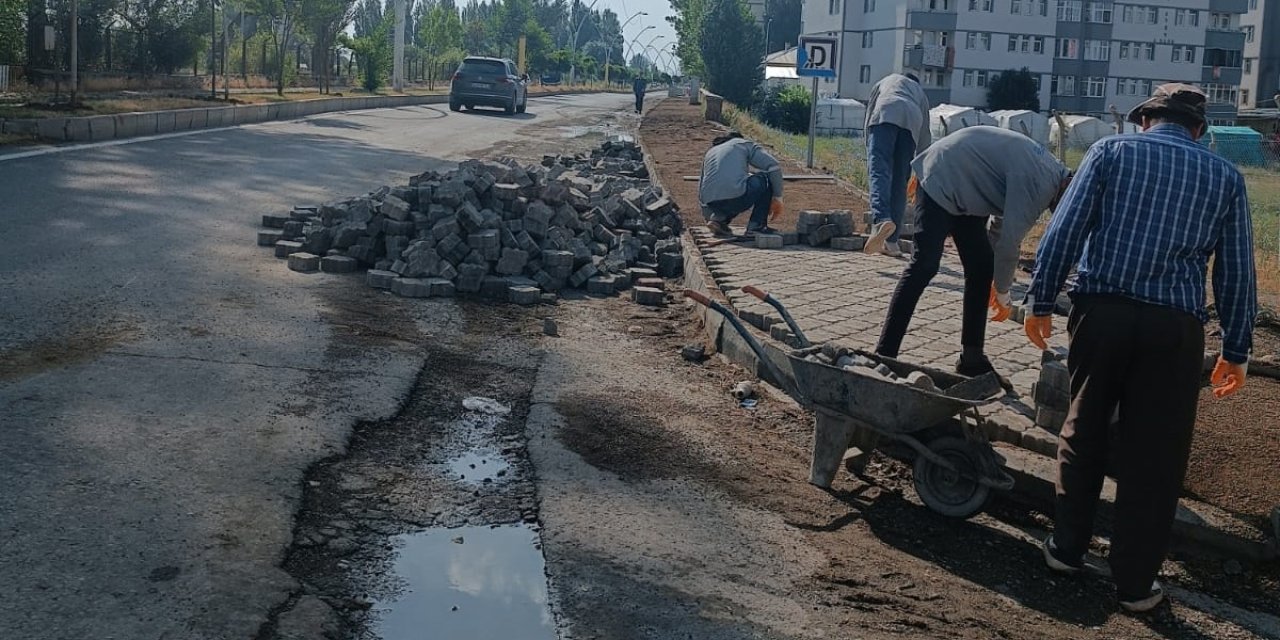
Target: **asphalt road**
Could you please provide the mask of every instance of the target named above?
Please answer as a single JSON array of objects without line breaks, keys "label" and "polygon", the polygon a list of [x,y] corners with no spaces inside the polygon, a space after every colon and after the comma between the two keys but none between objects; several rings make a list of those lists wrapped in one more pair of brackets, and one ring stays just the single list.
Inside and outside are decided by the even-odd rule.
[{"label": "asphalt road", "polygon": [[415,326],[414,306],[392,301],[376,315],[345,302],[340,291],[352,284],[290,272],[254,242],[260,215],[403,182],[413,174],[536,138],[553,150],[557,138],[625,111],[629,96],[592,95],[531,99],[529,114],[511,118],[416,107],[322,115],[308,119],[145,140],[0,154],[0,500],[0,563],[6,583],[0,602],[0,638],[250,639],[294,585],[278,566],[287,545],[305,470],[320,459],[342,453],[353,423],[395,414],[424,362],[422,346],[402,332],[377,336],[379,323]]}]

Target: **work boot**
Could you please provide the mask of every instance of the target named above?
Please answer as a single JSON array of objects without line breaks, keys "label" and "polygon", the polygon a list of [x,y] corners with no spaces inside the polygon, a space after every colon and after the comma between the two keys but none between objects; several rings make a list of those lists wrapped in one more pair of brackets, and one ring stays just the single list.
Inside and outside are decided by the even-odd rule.
[{"label": "work boot", "polygon": [[898,243],[894,241],[886,241],[882,253],[885,255],[896,258],[901,258],[903,254]]},{"label": "work boot", "polygon": [[872,255],[882,253],[885,249],[886,241],[896,230],[896,225],[892,220],[887,220],[882,222],[876,223],[872,226],[871,233],[864,247],[864,253]]},{"label": "work boot", "polygon": [[706,223],[706,227],[715,237],[732,237],[733,234],[730,228],[726,224],[713,220],[711,220]]},{"label": "work boot", "polygon": [[1119,601],[1122,608],[1127,611],[1133,613],[1144,613],[1150,611],[1158,606],[1166,598],[1161,584],[1157,581],[1153,581],[1149,594],[1134,596],[1129,596],[1125,594],[1120,594]]},{"label": "work boot", "polygon": [[996,372],[992,364],[988,358],[983,356],[966,360],[963,354],[957,362],[955,370],[957,374],[967,377],[975,377],[989,373],[995,374],[1000,385],[1006,392],[1013,392],[1013,386],[1008,379]]}]

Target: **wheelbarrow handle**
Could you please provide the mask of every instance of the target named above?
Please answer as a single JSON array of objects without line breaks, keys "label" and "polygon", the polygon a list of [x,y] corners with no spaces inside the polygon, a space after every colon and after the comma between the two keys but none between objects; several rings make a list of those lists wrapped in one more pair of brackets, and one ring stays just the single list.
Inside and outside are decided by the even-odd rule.
[{"label": "wheelbarrow handle", "polygon": [[753,296],[762,301],[768,302],[769,294],[754,286],[746,286],[741,289],[746,293]]},{"label": "wheelbarrow handle", "polygon": [[746,343],[763,367],[768,371],[773,382],[786,390],[791,391],[790,379],[786,378],[769,357],[760,341],[756,339],[736,315],[728,308],[700,292],[689,289],[684,289],[683,293],[685,297],[714,311],[723,316],[726,321]]},{"label": "wheelbarrow handle", "polygon": [[797,340],[799,348],[806,348],[813,345],[780,300],[759,288],[754,286],[745,286],[740,290],[768,304],[778,311],[783,320]]}]

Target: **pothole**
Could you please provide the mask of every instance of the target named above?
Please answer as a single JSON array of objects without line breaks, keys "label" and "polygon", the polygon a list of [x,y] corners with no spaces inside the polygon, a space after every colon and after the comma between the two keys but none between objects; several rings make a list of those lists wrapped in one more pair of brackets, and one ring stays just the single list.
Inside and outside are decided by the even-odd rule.
[{"label": "pothole", "polygon": [[468,451],[444,463],[450,473],[450,479],[468,484],[485,484],[503,482],[510,478],[510,464],[496,449],[486,448],[476,448]]},{"label": "pothole", "polygon": [[488,640],[507,637],[533,640],[556,639],[555,622],[549,607],[544,561],[537,530],[527,524],[485,527],[478,526],[431,530],[397,536],[391,540],[397,551],[392,570],[395,580],[403,585],[396,596],[373,603],[371,629],[384,640],[416,640],[427,636],[456,640]]}]

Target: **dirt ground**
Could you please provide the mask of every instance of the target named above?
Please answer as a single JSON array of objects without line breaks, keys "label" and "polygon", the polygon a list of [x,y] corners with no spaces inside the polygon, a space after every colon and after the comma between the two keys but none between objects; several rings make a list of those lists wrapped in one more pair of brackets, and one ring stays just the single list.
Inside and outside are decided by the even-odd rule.
[{"label": "dirt ground", "polygon": [[[1255,375],[1239,398],[1215,403],[1207,390],[1202,401],[1193,454],[1186,483],[1188,493],[1233,512],[1252,517],[1265,516],[1280,503],[1280,481],[1271,470],[1280,468],[1280,384]],[[697,183],[680,180],[681,176],[698,174],[703,154],[718,130],[716,125],[702,121],[699,109],[677,100],[666,100],[647,114],[640,127],[641,139],[654,160],[665,186],[673,193],[688,224],[702,224],[697,207]],[[784,229],[794,228],[796,212],[805,209],[846,209],[865,211],[865,201],[852,191],[832,183],[802,182],[787,184],[787,216],[774,226]],[[1280,334],[1260,326],[1256,340],[1256,354],[1280,353]],[[1215,325],[1207,328],[1209,348],[1216,348]],[[792,160],[786,172],[806,172]]]},{"label": "dirt ground", "polygon": [[[640,138],[663,177],[664,184],[682,206],[682,215],[687,225],[705,224],[697,204],[698,182],[682,180],[683,176],[699,175],[703,156],[714,138],[722,132],[715,126],[702,120],[700,106],[687,105],[687,101],[669,99],[661,102],[646,113],[640,127]],[[799,211],[843,209],[860,213],[868,210],[865,200],[850,189],[831,182],[819,181],[788,181],[784,187],[785,214],[769,225],[782,230],[794,230]],[[810,174],[815,173],[773,150],[784,166],[785,174]],[[734,223],[745,226],[746,217],[739,217]]]}]

